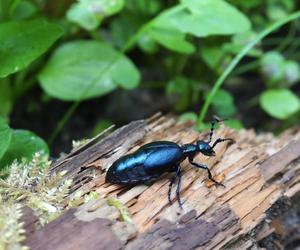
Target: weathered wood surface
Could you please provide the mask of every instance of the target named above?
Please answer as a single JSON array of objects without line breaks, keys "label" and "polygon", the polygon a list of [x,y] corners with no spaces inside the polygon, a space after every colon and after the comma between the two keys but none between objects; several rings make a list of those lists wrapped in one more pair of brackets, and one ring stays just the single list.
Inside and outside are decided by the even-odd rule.
[{"label": "weathered wood surface", "polygon": [[109,249],[113,250],[120,249],[122,243],[115,237],[117,237],[110,228],[111,221],[107,219],[95,218],[91,221],[79,220],[75,215],[77,210],[73,209],[69,209],[65,214],[43,228],[43,230],[37,230],[28,237],[25,244],[32,247],[32,249],[49,250],[63,250],[86,249],[98,249],[98,246],[101,246],[101,249]]},{"label": "weathered wood surface", "polygon": [[[42,249],[34,242],[38,239],[41,245],[56,242],[55,249],[68,249],[65,244],[83,244],[81,249],[113,249],[101,244],[101,238],[109,234],[112,240],[110,244],[116,248],[137,249],[235,249],[244,249],[256,245],[257,241],[261,240],[276,231],[271,224],[273,218],[276,214],[276,209],[300,191],[300,133],[299,129],[290,130],[276,138],[270,134],[257,135],[251,130],[235,131],[223,126],[215,132],[214,138],[223,137],[230,137],[236,140],[235,144],[222,143],[216,146],[216,157],[197,156],[194,160],[207,164],[211,169],[214,176],[225,184],[226,188],[216,187],[206,179],[207,175],[206,171],[195,169],[185,160],[182,165],[183,173],[181,196],[184,203],[182,211],[175,201],[170,207],[167,200],[168,185],[171,174],[167,174],[149,186],[143,185],[132,187],[126,187],[105,183],[105,173],[110,164],[124,154],[134,151],[141,145],[151,141],[160,140],[171,140],[181,144],[194,142],[199,139],[207,138],[208,133],[199,133],[193,129],[193,124],[189,123],[178,124],[173,118],[156,115],[148,120],[134,122],[102,138],[98,138],[79,150],[75,151],[53,165],[53,171],[68,170],[67,178],[74,178],[74,185],[71,192],[82,190],[84,194],[95,190],[102,198],[111,197],[116,197],[128,207],[133,219],[137,232],[125,223],[119,221],[119,215],[110,217],[111,209],[106,213],[98,213],[94,220],[82,224],[81,219],[73,216],[75,210],[68,211],[58,219],[43,228],[28,235],[26,243],[34,249]],[[109,218],[113,222],[105,224],[98,218]],[[77,230],[72,231],[71,224],[83,233],[77,237]],[[74,235],[66,238],[66,234],[60,232],[67,231]],[[80,243],[85,237],[88,242]]]}]

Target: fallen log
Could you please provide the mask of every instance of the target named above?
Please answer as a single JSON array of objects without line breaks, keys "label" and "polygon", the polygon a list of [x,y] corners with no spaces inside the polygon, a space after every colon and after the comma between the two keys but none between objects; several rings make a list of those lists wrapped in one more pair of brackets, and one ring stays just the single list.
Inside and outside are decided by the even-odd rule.
[{"label": "fallen log", "polygon": [[[259,242],[273,234],[283,233],[273,223],[281,212],[288,207],[290,201],[300,192],[300,128],[291,129],[277,137],[270,134],[257,135],[253,130],[235,131],[222,125],[215,133],[214,138],[234,138],[235,144],[224,143],[216,146],[216,157],[196,156],[195,161],[207,164],[217,180],[222,182],[226,187],[217,187],[207,179],[207,172],[194,168],[185,160],[182,165],[183,172],[181,196],[184,202],[182,211],[178,206],[172,191],[173,204],[169,205],[167,198],[169,180],[172,174],[166,174],[150,185],[141,185],[129,187],[105,183],[105,174],[110,164],[123,155],[134,151],[142,145],[151,141],[168,140],[182,144],[194,142],[208,137],[208,133],[198,133],[191,122],[179,123],[172,117],[156,115],[146,120],[133,122],[113,132],[108,131],[51,165],[53,171],[68,171],[65,177],[74,179],[70,195],[80,190],[83,195],[95,190],[101,197],[76,209],[69,210],[57,219],[40,229],[32,229],[32,223],[26,223],[31,226],[25,244],[34,249],[52,249],[45,247],[54,244],[55,249],[73,249],[76,245],[83,249],[232,249],[246,249],[258,246]],[[117,209],[105,202],[107,198],[115,197],[126,206],[131,214],[133,223],[123,222]],[[88,219],[80,214],[90,214]],[[30,221],[30,216],[25,220]]]}]

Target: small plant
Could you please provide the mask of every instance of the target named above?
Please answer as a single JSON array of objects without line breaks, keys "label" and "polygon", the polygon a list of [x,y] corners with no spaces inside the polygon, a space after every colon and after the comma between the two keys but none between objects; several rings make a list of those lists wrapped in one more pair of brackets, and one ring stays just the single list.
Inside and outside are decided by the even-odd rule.
[{"label": "small plant", "polygon": [[67,172],[53,173],[50,172],[50,165],[51,163],[45,155],[36,152],[30,162],[26,161],[18,162],[15,160],[7,170],[7,177],[0,180],[0,194],[4,202],[8,201],[16,203],[21,203],[34,209],[38,214],[42,225],[52,220],[58,216],[67,205],[65,199],[69,192],[69,189],[73,181],[69,179],[62,181],[63,177]]},{"label": "small plant", "polygon": [[25,246],[22,246],[21,243],[25,238],[25,231],[23,228],[23,224],[20,220],[22,215],[22,204],[16,203],[11,200],[4,200],[0,194],[0,249],[14,249],[25,250],[30,249]]},{"label": "small plant", "polygon": [[25,158],[28,162],[32,159],[32,155],[36,152],[40,152],[47,157],[49,153],[48,145],[39,137],[32,132],[24,130],[16,129],[11,129],[3,118],[0,117],[0,170],[12,166],[17,163],[12,164],[15,160],[20,161]]},{"label": "small plant", "polygon": [[51,163],[46,155],[39,153],[35,153],[31,161],[24,160],[20,162],[15,161],[7,168],[2,172],[0,180],[0,249],[19,249],[24,250],[29,248],[22,246],[22,242],[25,238],[23,224],[20,220],[22,216],[22,207],[27,206],[33,209],[39,217],[41,225],[49,222],[59,216],[62,211],[66,206],[65,197],[68,195],[70,186],[72,182],[70,179],[62,181],[65,171],[57,174],[51,174],[49,168]]}]

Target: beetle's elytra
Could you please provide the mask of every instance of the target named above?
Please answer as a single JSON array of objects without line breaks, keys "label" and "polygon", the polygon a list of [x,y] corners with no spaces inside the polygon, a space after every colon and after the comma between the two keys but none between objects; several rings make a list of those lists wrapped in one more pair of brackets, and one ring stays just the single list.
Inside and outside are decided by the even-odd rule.
[{"label": "beetle's elytra", "polygon": [[194,158],[197,153],[201,153],[207,156],[214,156],[215,154],[214,147],[219,143],[226,141],[234,141],[230,138],[219,138],[210,146],[213,134],[215,122],[216,123],[221,121],[215,118],[211,124],[211,130],[209,136],[209,140],[206,142],[199,139],[196,144],[186,144],[181,146],[176,143],[168,141],[157,141],[146,144],[139,148],[138,150],[131,154],[126,155],[114,162],[108,170],[106,176],[106,181],[117,184],[135,184],[148,182],[155,179],[166,172],[175,172],[175,173],[170,182],[168,196],[169,203],[171,204],[171,188],[177,177],[178,177],[178,181],[176,191],[176,197],[180,207],[182,208],[182,203],[180,199],[181,179],[181,169],[180,164],[184,159],[188,158],[189,161],[193,166],[207,170],[209,179],[217,185],[223,185],[214,179],[208,167],[203,164],[194,162]]}]

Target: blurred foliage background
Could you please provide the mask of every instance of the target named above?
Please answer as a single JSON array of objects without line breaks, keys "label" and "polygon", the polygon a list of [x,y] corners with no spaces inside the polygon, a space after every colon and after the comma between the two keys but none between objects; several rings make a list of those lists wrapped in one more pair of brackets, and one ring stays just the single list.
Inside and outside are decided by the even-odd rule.
[{"label": "blurred foliage background", "polygon": [[[250,1],[236,0],[89,0],[72,1],[68,0],[0,0],[0,168],[10,164],[13,159],[30,158],[35,151],[42,150],[48,154],[50,144],[52,154],[57,155],[63,151],[68,151],[72,140],[95,135],[113,123],[121,125],[133,120],[147,117],[158,111],[178,113],[181,120],[191,119],[197,121],[198,129],[203,128],[203,121],[200,115],[205,100],[210,99],[209,113],[202,111],[208,122],[213,115],[229,118],[228,125],[238,129],[246,127],[278,133],[298,123],[300,106],[299,95],[300,68],[299,15],[299,3],[295,0],[254,0]],[[254,39],[258,39],[226,79],[213,95],[209,95],[216,82],[235,57]],[[293,20],[281,26],[263,39],[258,36],[273,24],[289,18]]]}]

